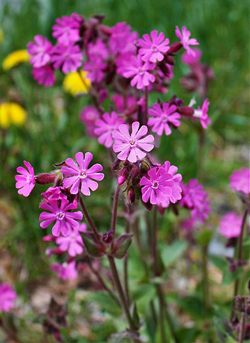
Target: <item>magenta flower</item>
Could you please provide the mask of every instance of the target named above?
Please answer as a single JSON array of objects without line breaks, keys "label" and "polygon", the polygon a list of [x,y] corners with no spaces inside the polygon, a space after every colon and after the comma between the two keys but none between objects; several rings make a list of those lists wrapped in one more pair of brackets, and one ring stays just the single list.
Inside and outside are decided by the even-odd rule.
[{"label": "magenta flower", "polygon": [[138,34],[135,32],[131,32],[131,27],[124,22],[121,22],[116,24],[113,28],[111,28],[112,33],[109,40],[109,45],[111,50],[113,54],[120,54],[126,52],[135,52],[136,48],[135,44],[134,44],[138,37]]},{"label": "magenta flower", "polygon": [[148,125],[153,127],[152,131],[156,133],[160,136],[162,136],[164,130],[166,135],[170,135],[172,131],[169,125],[170,124],[175,127],[177,127],[181,124],[179,120],[177,120],[181,118],[180,114],[176,112],[178,108],[174,105],[169,105],[169,103],[164,103],[161,105],[157,103],[155,103],[152,108],[149,109],[149,115],[154,116],[148,120]]},{"label": "magenta flower", "polygon": [[229,212],[221,218],[219,226],[220,232],[222,236],[224,236],[229,239],[234,237],[238,237],[239,236],[241,232],[242,218],[234,212]]},{"label": "magenta flower", "polygon": [[97,136],[99,136],[98,141],[99,143],[104,145],[106,148],[110,148],[113,144],[113,139],[112,135],[113,131],[117,129],[120,124],[124,123],[124,119],[118,117],[118,115],[114,111],[110,113],[112,114],[106,113],[103,114],[102,119],[98,119],[95,124],[96,128],[95,127],[94,134]]},{"label": "magenta flower", "polygon": [[148,72],[155,68],[155,64],[148,62],[143,62],[140,55],[139,56],[131,58],[130,61],[124,69],[123,76],[126,78],[132,78],[131,82],[131,86],[135,87],[136,85],[137,89],[141,89],[147,86],[155,81],[155,76]]},{"label": "magenta flower", "polygon": [[46,192],[40,194],[45,198],[45,199],[49,201],[53,200],[55,201],[65,199],[67,199],[67,196],[62,192],[62,188],[60,187],[49,187],[46,191]]},{"label": "magenta flower", "polygon": [[104,70],[106,66],[106,64],[100,56],[96,55],[93,55],[91,59],[84,63],[84,70],[88,72],[88,75],[87,75],[91,82],[100,82],[103,80],[104,74]]},{"label": "magenta flower", "polygon": [[83,57],[81,52],[79,46],[70,44],[64,45],[59,43],[53,48],[52,53],[51,60],[55,69],[57,69],[61,68],[63,73],[66,74],[70,72],[75,72],[81,66],[81,62]]},{"label": "magenta flower", "polygon": [[9,312],[15,305],[15,300],[17,296],[15,290],[10,285],[6,283],[2,283],[0,286],[0,312]]},{"label": "magenta flower", "polygon": [[71,42],[73,43],[81,39],[79,31],[80,31],[80,27],[83,20],[77,13],[73,13],[70,17],[64,16],[61,17],[56,19],[56,23],[57,24],[52,27],[52,32],[53,30],[52,36],[57,39],[59,43],[61,43],[65,45],[67,45]]},{"label": "magenta flower", "polygon": [[247,195],[249,195],[250,193],[250,168],[243,168],[240,170],[234,171],[232,175],[230,177],[230,185],[231,189],[237,192],[241,192]]},{"label": "magenta flower", "polygon": [[77,278],[78,274],[75,261],[73,261],[68,263],[66,262],[62,264],[56,263],[51,266],[51,269],[54,271],[58,272],[57,276],[62,279],[65,280],[72,280],[76,278]]},{"label": "magenta flower", "polygon": [[210,201],[207,200],[208,195],[204,190],[203,186],[199,184],[197,179],[191,179],[187,185],[183,185],[182,187],[183,193],[182,198],[179,203],[181,207],[185,207],[189,209],[191,209],[191,215],[194,219],[199,221],[203,224],[204,220],[208,219],[208,214],[209,214],[211,210],[210,205]]},{"label": "magenta flower", "polygon": [[148,171],[148,177],[143,176],[140,182],[142,194],[142,199],[146,204],[149,200],[152,205],[161,205],[167,202],[169,203],[169,199],[172,194],[172,190],[174,183],[172,175],[168,173],[164,167],[154,167]]},{"label": "magenta flower", "polygon": [[172,191],[170,196],[167,196],[165,201],[160,203],[160,207],[161,206],[164,208],[168,207],[170,203],[175,203],[181,199],[182,197],[182,186],[181,188],[182,175],[179,173],[177,173],[178,169],[176,166],[172,165],[171,165],[169,161],[166,161],[163,165],[162,167],[165,169],[166,173],[171,175],[172,177],[172,181],[174,182],[171,188],[172,188]]},{"label": "magenta flower", "polygon": [[[118,129],[113,132],[114,143],[113,148],[114,152],[119,152],[117,158],[121,160],[127,160],[133,163],[144,158],[148,152],[150,152],[154,147],[154,145],[150,143],[154,142],[154,137],[151,135],[147,135],[148,130],[147,126],[143,125],[139,130],[140,125],[138,121],[132,123],[132,132],[130,135],[128,125],[124,124],[119,125]],[[144,136],[144,138],[140,138]]]},{"label": "magenta flower", "polygon": [[201,50],[197,49],[193,49],[193,55],[191,55],[186,52],[183,54],[182,54],[181,58],[183,63],[190,66],[194,65],[198,62],[200,61],[202,53]]},{"label": "magenta flower", "polygon": [[39,68],[33,68],[32,73],[33,77],[37,82],[40,85],[44,85],[46,88],[51,86],[54,85],[55,81],[55,77],[53,68],[49,65],[44,66]]},{"label": "magenta flower", "polygon": [[65,162],[66,166],[63,166],[61,170],[64,176],[63,184],[65,188],[70,188],[70,194],[77,194],[81,188],[81,192],[86,196],[90,196],[90,189],[93,191],[97,190],[99,184],[95,181],[102,181],[104,177],[104,174],[99,172],[104,168],[99,164],[94,164],[92,167],[88,168],[90,163],[93,159],[93,155],[89,152],[85,153],[85,159],[82,151],[75,154],[76,163],[69,157]]},{"label": "magenta flower", "polygon": [[165,38],[164,32],[160,32],[158,36],[158,30],[152,30],[149,37],[148,33],[143,35],[143,39],[139,39],[138,43],[141,48],[138,53],[141,54],[142,58],[143,61],[156,63],[157,61],[161,61],[164,59],[164,55],[169,49],[169,39]]},{"label": "magenta flower", "polygon": [[104,60],[108,58],[109,54],[108,50],[105,44],[101,38],[97,39],[95,43],[91,42],[88,45],[88,55],[91,56],[92,61],[95,56],[101,57]]},{"label": "magenta flower", "polygon": [[193,55],[194,57],[195,53],[194,50],[190,48],[190,45],[195,46],[199,45],[199,44],[196,39],[192,38],[190,38],[191,34],[190,31],[187,30],[186,26],[183,26],[182,29],[182,33],[180,30],[178,26],[176,26],[176,31],[175,29],[176,36],[180,39],[182,44],[184,48],[187,52],[189,55]]},{"label": "magenta flower", "polygon": [[198,108],[197,110],[194,110],[193,118],[199,120],[203,128],[206,129],[209,124],[211,124],[211,120],[208,116],[208,111],[209,103],[208,99],[205,99],[203,103],[202,108]]},{"label": "magenta flower", "polygon": [[41,221],[40,225],[42,228],[46,228],[54,222],[56,222],[52,228],[52,232],[53,236],[58,237],[61,233],[63,236],[67,236],[71,233],[71,228],[76,229],[80,226],[78,221],[82,219],[83,215],[81,211],[69,212],[76,209],[76,204],[70,203],[67,199],[63,199],[60,201],[56,201],[52,200],[48,202],[43,201],[40,206],[41,208],[50,212],[43,212],[40,214],[39,221]]},{"label": "magenta flower", "polygon": [[70,234],[68,236],[64,237],[65,236],[58,236],[60,237],[56,238],[56,242],[59,246],[59,249],[64,252],[66,252],[66,250],[71,257],[75,257],[76,255],[80,255],[83,251],[83,241],[81,236],[78,231],[79,230],[72,230]]},{"label": "magenta flower", "polygon": [[129,108],[132,106],[137,104],[137,99],[133,96],[128,96],[126,97],[119,94],[115,94],[111,97],[111,101],[114,103],[117,110],[120,113]]},{"label": "magenta flower", "polygon": [[50,62],[51,60],[51,53],[53,46],[48,40],[48,39],[40,35],[36,35],[34,38],[34,42],[30,42],[27,44],[28,52],[31,57],[30,61],[32,65],[36,68],[39,68],[44,66]]},{"label": "magenta flower", "polygon": [[81,120],[86,126],[87,133],[92,137],[94,137],[94,133],[95,125],[96,120],[100,117],[99,114],[98,109],[97,111],[96,107],[89,105],[90,106],[86,106],[81,112],[80,118]]},{"label": "magenta flower", "polygon": [[18,193],[26,197],[28,197],[33,189],[35,185],[35,181],[34,170],[30,163],[25,161],[23,161],[24,164],[28,170],[21,166],[17,168],[17,172],[21,174],[22,175],[16,175],[15,177],[16,182],[17,180],[15,187],[20,190],[18,190]]}]

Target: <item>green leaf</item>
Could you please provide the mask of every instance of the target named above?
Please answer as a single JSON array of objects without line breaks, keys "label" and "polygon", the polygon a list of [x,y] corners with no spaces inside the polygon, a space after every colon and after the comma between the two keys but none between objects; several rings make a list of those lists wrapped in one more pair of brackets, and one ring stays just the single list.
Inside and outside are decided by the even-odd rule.
[{"label": "green leaf", "polygon": [[121,314],[121,311],[118,305],[117,304],[106,292],[102,291],[98,291],[93,293],[88,296],[88,301],[95,303],[96,303],[100,306],[101,310],[109,313],[112,315],[116,316]]},{"label": "green leaf", "polygon": [[231,284],[233,282],[237,279],[238,279],[241,274],[242,276],[243,270],[242,268],[237,268],[237,270],[233,272],[232,272],[228,269],[225,270],[223,274],[223,276],[222,285],[225,286]]},{"label": "green leaf", "polygon": [[171,265],[183,254],[187,247],[187,242],[183,240],[179,240],[170,245],[164,247],[161,254],[163,262],[165,267],[169,267]]},{"label": "green leaf", "polygon": [[209,258],[210,260],[214,265],[216,267],[223,272],[227,269],[228,269],[228,263],[226,259],[226,258],[216,255],[209,255]]}]

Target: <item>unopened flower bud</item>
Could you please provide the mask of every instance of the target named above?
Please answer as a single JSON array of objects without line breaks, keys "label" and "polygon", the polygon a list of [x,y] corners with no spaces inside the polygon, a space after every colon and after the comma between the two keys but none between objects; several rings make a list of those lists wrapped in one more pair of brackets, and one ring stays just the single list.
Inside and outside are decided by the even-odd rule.
[{"label": "unopened flower bud", "polygon": [[43,237],[43,241],[45,242],[49,242],[54,241],[55,237],[54,239],[54,236],[50,235],[47,235]]},{"label": "unopened flower bud", "polygon": [[114,232],[115,231],[111,230],[106,232],[102,235],[102,241],[107,244],[111,243],[113,240],[114,236]]},{"label": "unopened flower bud", "polygon": [[174,65],[175,64],[174,59],[170,56],[167,55],[165,58],[166,63],[170,65]]},{"label": "unopened flower bud", "polygon": [[141,175],[147,175],[148,171],[150,170],[150,166],[148,162],[144,160],[143,160],[140,165],[140,171]]},{"label": "unopened flower bud", "polygon": [[170,47],[170,48],[167,53],[170,54],[174,54],[179,51],[182,47],[183,46],[182,43],[178,42],[173,43]]},{"label": "unopened flower bud", "polygon": [[117,181],[119,185],[121,185],[127,180],[129,173],[129,169],[126,167],[124,167],[119,171],[118,176],[118,177]]},{"label": "unopened flower bud", "polygon": [[134,203],[135,201],[135,197],[136,197],[134,188],[132,187],[133,186],[129,187],[127,194],[127,199],[130,203]]},{"label": "unopened flower bud", "polygon": [[35,176],[35,180],[37,184],[45,185],[46,184],[54,183],[55,179],[57,175],[56,173],[47,173],[49,174],[43,173],[45,174],[39,174]]},{"label": "unopened flower bud", "polygon": [[192,116],[194,113],[194,109],[190,107],[186,106],[184,107],[180,107],[179,106],[178,111],[181,115],[188,116]]}]

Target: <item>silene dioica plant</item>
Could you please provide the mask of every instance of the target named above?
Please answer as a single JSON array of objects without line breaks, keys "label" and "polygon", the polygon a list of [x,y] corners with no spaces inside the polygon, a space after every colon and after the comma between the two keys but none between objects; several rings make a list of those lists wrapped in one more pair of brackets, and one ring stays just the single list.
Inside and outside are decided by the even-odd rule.
[{"label": "silene dioica plant", "polygon": [[[41,86],[52,87],[56,79],[56,73],[78,73],[81,82],[87,90],[92,104],[84,108],[81,118],[85,125],[87,134],[106,148],[111,167],[105,171],[90,151],[79,151],[62,162],[55,161],[54,170],[47,173],[35,173],[31,164],[26,161],[17,168],[16,185],[19,194],[28,197],[36,185],[48,185],[48,189],[42,193],[40,221],[40,228],[50,230],[43,240],[51,244],[47,254],[57,256],[59,262],[52,264],[51,268],[62,280],[73,279],[82,271],[82,264],[86,263],[110,297],[121,307],[126,323],[123,331],[115,335],[118,342],[124,339],[134,342],[147,342],[146,318],[139,312],[131,294],[128,270],[131,244],[139,244],[141,230],[134,228],[135,217],[140,216],[139,208],[145,208],[146,219],[147,252],[140,255],[147,279],[155,288],[155,298],[150,303],[153,333],[159,332],[159,342],[182,342],[176,324],[170,311],[162,284],[167,264],[159,253],[158,230],[158,219],[167,211],[177,214],[183,207],[191,214],[182,224],[190,245],[194,238],[193,232],[207,221],[210,211],[210,201],[201,183],[195,178],[184,184],[177,167],[167,160],[160,160],[156,153],[163,135],[168,136],[181,125],[181,121],[191,121],[197,128],[202,146],[204,139],[204,130],[212,123],[208,115],[209,102],[206,97],[208,86],[214,75],[210,67],[201,63],[201,51],[196,48],[199,44],[185,26],[175,29],[177,41],[172,44],[163,32],[153,31],[140,37],[124,22],[108,27],[104,25],[102,16],[95,16],[87,20],[76,13],[58,19],[52,29],[54,45],[45,37],[38,35],[28,45],[33,77]],[[246,263],[243,259],[242,252],[244,229],[249,209],[249,189],[250,169],[244,168],[234,172],[230,179],[231,189],[238,193],[245,209],[242,217],[232,211],[223,217],[220,224],[220,233],[229,239],[230,244],[238,247],[235,251],[235,258],[230,260],[230,271],[235,274]],[[94,198],[99,186],[106,187],[105,178],[113,176],[115,187],[112,204],[110,230],[101,233],[85,202],[86,196]],[[235,283],[235,288],[231,319],[225,323],[228,331],[241,342],[250,335],[250,327],[247,321],[249,313],[249,298],[239,296],[239,277]],[[200,95],[201,103],[197,105],[192,98],[188,104],[174,95],[166,102],[162,100],[174,76],[175,57],[183,48],[182,62],[190,67],[190,72],[180,81],[188,93],[195,91]],[[210,310],[207,268],[207,252],[206,235],[200,235],[200,243],[203,248],[203,281],[204,305],[206,312]],[[2,301],[2,311],[7,312],[14,306],[15,292],[9,285],[3,284],[0,289]],[[124,232],[119,235],[116,230],[117,216],[119,207],[124,214]],[[49,325],[49,332],[53,333],[57,340],[61,342],[60,325]],[[157,100],[150,108],[148,100],[151,93],[157,94]],[[113,104],[106,113],[102,107],[107,99]],[[119,258],[124,261],[122,276],[117,264]],[[112,282],[104,272],[108,267]],[[101,267],[97,270],[95,263],[98,258]],[[66,326],[65,319],[60,322]]]}]

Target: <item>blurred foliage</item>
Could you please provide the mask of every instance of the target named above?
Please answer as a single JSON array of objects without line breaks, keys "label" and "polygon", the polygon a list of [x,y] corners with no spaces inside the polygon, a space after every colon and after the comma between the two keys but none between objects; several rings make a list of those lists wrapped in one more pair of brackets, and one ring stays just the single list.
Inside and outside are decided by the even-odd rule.
[{"label": "blurred foliage", "polygon": [[[182,1],[126,0],[1,0],[0,5],[0,28],[3,32],[3,41],[0,40],[0,64],[10,52],[25,48],[27,43],[37,34],[51,36],[51,28],[57,17],[77,12],[87,17],[97,14],[105,14],[106,25],[113,25],[119,21],[125,21],[141,34],[149,32],[153,29],[162,30],[173,43],[175,39],[175,25],[186,25],[200,44],[203,53],[202,62],[210,65],[215,72],[215,79],[211,84],[208,95],[210,102],[209,114],[213,123],[206,132],[206,144],[203,152],[204,168],[204,183],[211,193],[213,213],[220,213],[224,202],[229,209],[235,198],[231,199],[219,195],[229,189],[228,178],[232,171],[247,164],[248,156],[247,144],[249,139],[249,82],[247,76],[249,72],[249,31],[246,23],[249,18],[249,4],[247,0],[238,1],[230,0],[188,0]],[[32,78],[31,67],[26,63],[7,72],[0,68],[0,102],[18,102],[27,110],[27,121],[23,127],[12,126],[7,130],[0,130],[1,151],[0,156],[0,198],[11,208],[10,215],[0,201],[0,218],[10,216],[10,224],[0,244],[0,249],[6,249],[12,257],[10,276],[15,279],[18,292],[25,299],[29,299],[29,290],[36,284],[45,284],[50,275],[49,263],[45,255],[46,245],[40,241],[45,232],[39,228],[38,218],[41,187],[37,187],[29,198],[25,199],[17,194],[14,184],[15,168],[27,159],[34,167],[36,173],[49,171],[55,162],[59,162],[79,151],[90,151],[95,155],[94,160],[103,163],[106,175],[110,174],[110,164],[104,148],[99,146],[96,141],[88,138],[79,119],[80,110],[90,102],[87,96],[75,98],[65,93],[62,88],[63,78],[58,76],[56,86],[48,89],[38,86]],[[162,137],[159,153],[161,160],[168,160],[179,167],[185,181],[197,176],[199,146],[196,128],[192,123],[183,122],[179,130],[174,132],[170,137]],[[114,325],[109,316],[120,311],[112,306],[107,306],[106,294],[97,292],[90,295],[89,302],[84,300],[81,314],[91,327],[91,338],[80,338],[66,331],[63,334],[66,341],[79,343],[92,342],[106,342],[110,334],[114,332]],[[167,298],[171,306],[179,308],[179,315],[188,316],[187,321],[196,320],[195,327],[181,329],[179,333],[183,343],[193,342],[204,330],[202,319],[200,314],[203,310],[201,291],[202,285],[197,282],[194,294],[181,298],[175,294],[168,294]],[[160,240],[171,245],[162,244],[161,250],[163,260],[170,268],[167,278],[171,281],[171,276],[176,276],[173,266],[184,252],[186,245],[182,240],[171,242],[179,235],[174,216],[166,214],[161,222]],[[130,268],[131,290],[140,312],[146,313],[154,295],[154,288],[147,284],[143,270],[138,258],[138,249],[134,246],[131,250],[132,258]],[[107,176],[96,194],[86,201],[98,227],[103,231],[109,228],[111,197],[107,196],[108,188],[112,192],[111,179]],[[174,94],[188,103],[193,95],[184,92],[179,80],[188,70],[186,66],[177,63],[174,70],[175,76],[167,94],[161,97],[166,100]],[[228,311],[229,307],[227,293],[222,296],[220,310],[215,306],[210,314],[218,327],[222,324],[224,311]],[[93,325],[89,308],[92,302],[96,303],[105,319],[105,325],[101,323]],[[212,262],[223,274],[224,285],[232,281],[226,273],[225,260],[211,257]],[[154,339],[152,320],[148,312],[147,321],[141,332],[151,332]],[[207,330],[207,342],[215,342],[215,331],[220,328],[211,328]],[[69,311],[73,323],[75,317],[80,315],[74,308],[72,299]],[[117,315],[115,328],[124,328],[124,324]],[[26,338],[22,342],[39,342],[39,338]],[[177,269],[180,274],[189,267],[181,264]],[[198,264],[192,271],[192,275],[200,274]],[[122,233],[123,219],[118,222]],[[216,226],[216,220],[211,222],[212,229]],[[149,101],[153,104],[154,94]],[[20,324],[24,331],[26,325]],[[28,275],[23,277],[24,270]],[[144,224],[141,219],[142,229]]]}]

